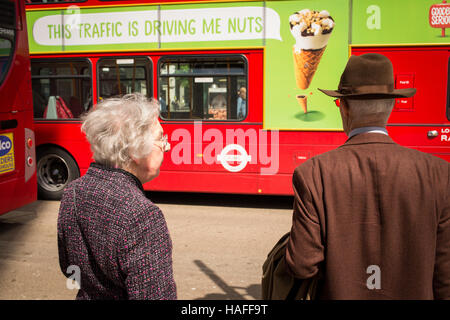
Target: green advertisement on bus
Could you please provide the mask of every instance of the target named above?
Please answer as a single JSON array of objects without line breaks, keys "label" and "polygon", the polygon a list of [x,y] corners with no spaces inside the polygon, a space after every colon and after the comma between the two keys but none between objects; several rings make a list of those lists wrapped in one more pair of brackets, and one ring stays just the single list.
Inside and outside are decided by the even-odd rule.
[{"label": "green advertisement on bus", "polygon": [[293,130],[342,130],[339,111],[330,99],[317,89],[337,89],[339,77],[348,59],[350,46],[367,45],[373,46],[449,44],[450,36],[444,30],[450,26],[450,10],[448,4],[435,0],[317,0],[293,1],[271,1],[220,2],[200,4],[179,4],[82,8],[72,6],[65,10],[28,10],[27,15],[30,50],[33,54],[45,53],[165,50],[172,49],[193,49],[262,48],[264,52],[264,129]]}]

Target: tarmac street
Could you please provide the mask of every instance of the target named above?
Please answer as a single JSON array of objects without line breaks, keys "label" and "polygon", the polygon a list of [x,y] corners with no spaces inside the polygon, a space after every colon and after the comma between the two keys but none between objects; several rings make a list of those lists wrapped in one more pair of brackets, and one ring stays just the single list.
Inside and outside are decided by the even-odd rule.
[{"label": "tarmac street", "polygon": [[[292,215],[292,197],[171,193],[151,192],[146,195],[161,208],[166,219],[173,244],[173,253],[174,273],[179,299],[193,300],[200,299],[224,299],[252,300],[261,298],[261,285],[262,265],[272,247],[283,234],[290,230]],[[0,299],[75,299],[77,290],[68,289],[66,284],[67,280],[59,267],[56,231],[57,218],[59,207],[59,201],[38,201],[14,211],[0,216]]]}]

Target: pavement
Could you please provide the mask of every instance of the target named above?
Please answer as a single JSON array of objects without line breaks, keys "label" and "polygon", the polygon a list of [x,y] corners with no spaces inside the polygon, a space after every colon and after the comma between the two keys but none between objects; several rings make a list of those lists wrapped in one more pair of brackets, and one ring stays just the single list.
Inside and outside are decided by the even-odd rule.
[{"label": "pavement", "polygon": [[[146,193],[163,211],[173,243],[173,257],[174,275],[177,286],[178,298],[182,300],[226,300],[231,299],[252,300],[261,298],[261,282],[262,266],[268,253],[280,237],[290,229],[292,216],[292,197],[173,193]],[[37,201],[24,207],[0,216],[0,300],[71,300],[75,298],[77,290],[69,290],[66,285],[66,279],[59,267],[56,230],[59,201]]]}]

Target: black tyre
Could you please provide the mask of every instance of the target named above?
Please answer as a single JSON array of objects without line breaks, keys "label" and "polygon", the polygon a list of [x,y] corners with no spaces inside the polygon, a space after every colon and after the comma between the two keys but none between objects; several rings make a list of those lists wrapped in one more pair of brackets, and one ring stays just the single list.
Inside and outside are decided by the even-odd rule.
[{"label": "black tyre", "polygon": [[54,147],[43,147],[37,149],[37,172],[38,192],[38,196],[40,199],[51,200],[60,200],[65,187],[72,181],[76,179],[80,176],[78,166],[70,154],[60,148]]}]

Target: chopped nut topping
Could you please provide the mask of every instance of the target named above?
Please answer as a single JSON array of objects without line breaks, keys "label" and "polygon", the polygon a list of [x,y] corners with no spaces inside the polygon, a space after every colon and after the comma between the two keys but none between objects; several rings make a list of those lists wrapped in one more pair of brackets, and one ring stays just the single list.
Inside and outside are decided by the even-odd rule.
[{"label": "chopped nut topping", "polygon": [[302,36],[312,36],[314,35],[330,33],[334,26],[334,21],[332,17],[325,10],[320,12],[318,11],[305,9],[300,11],[299,11],[290,16],[290,27],[291,29],[298,25],[299,25]]}]

